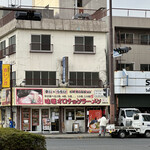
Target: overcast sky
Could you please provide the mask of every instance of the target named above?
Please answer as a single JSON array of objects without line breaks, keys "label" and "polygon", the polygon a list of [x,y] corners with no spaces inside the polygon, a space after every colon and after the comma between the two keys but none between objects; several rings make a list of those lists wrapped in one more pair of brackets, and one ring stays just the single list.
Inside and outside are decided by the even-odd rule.
[{"label": "overcast sky", "polygon": [[[112,0],[113,6],[114,7],[125,8],[129,8],[144,9],[150,9],[150,0],[142,0],[144,1],[140,0]],[[0,0],[0,5],[3,6],[8,6],[8,1],[10,5],[12,1],[12,3],[16,3],[14,2],[19,3],[21,1],[21,5],[27,5],[31,6],[32,2],[32,0],[4,0]],[[109,0],[108,1],[109,3]]]}]

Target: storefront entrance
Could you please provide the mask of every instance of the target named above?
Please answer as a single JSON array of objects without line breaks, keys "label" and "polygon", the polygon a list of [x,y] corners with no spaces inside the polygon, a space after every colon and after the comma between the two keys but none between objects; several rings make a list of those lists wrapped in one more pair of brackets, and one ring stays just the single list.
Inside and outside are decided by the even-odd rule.
[{"label": "storefront entrance", "polygon": [[25,131],[41,132],[45,131],[52,132],[59,132],[59,111],[58,107],[46,108],[36,108],[32,107],[34,108],[22,108],[21,113],[22,113],[21,118],[21,129]]},{"label": "storefront entrance", "polygon": [[64,116],[65,128],[65,132],[73,132],[73,124],[75,123],[79,124],[79,132],[85,132],[85,108],[83,107],[79,108],[75,108],[69,107],[70,108],[65,108],[64,111]]}]

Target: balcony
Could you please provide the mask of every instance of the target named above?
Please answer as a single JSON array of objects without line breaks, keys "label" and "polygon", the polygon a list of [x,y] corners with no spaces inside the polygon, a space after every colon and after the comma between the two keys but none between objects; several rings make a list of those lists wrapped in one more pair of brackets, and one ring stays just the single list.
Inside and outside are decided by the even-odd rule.
[{"label": "balcony", "polygon": [[74,45],[74,54],[95,54],[96,52],[96,46],[94,45]]},{"label": "balcony", "polygon": [[11,55],[15,53],[16,53],[16,44],[12,44],[14,45],[11,45],[7,47],[4,49],[0,50],[0,59],[5,58],[3,57]]},{"label": "balcony", "polygon": [[53,44],[49,44],[35,43],[31,43],[30,46],[30,52],[33,53],[52,53],[53,51]]}]

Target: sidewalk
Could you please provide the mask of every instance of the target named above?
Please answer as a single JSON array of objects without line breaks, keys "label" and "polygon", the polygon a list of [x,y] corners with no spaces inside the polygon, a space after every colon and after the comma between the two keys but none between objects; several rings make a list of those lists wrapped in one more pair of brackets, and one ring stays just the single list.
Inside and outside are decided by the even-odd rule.
[{"label": "sidewalk", "polygon": [[106,138],[111,137],[107,132],[105,136],[106,137],[103,136],[99,137],[98,134],[99,133],[71,133],[65,134],[67,133],[62,134],[58,134],[54,133],[55,134],[50,133],[52,134],[40,134],[46,137],[46,139],[76,139],[87,138]]}]

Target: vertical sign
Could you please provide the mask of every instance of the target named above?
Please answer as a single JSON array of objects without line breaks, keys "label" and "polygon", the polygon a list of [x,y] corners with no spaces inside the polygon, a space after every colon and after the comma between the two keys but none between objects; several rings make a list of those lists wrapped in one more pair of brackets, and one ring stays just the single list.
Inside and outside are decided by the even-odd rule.
[{"label": "vertical sign", "polygon": [[68,57],[63,57],[62,65],[63,67],[62,82],[63,83],[68,82]]},{"label": "vertical sign", "polygon": [[2,67],[2,87],[5,88],[9,88],[10,86],[10,64],[3,64]]},{"label": "vertical sign", "polygon": [[2,88],[2,61],[0,61],[0,88]]}]

